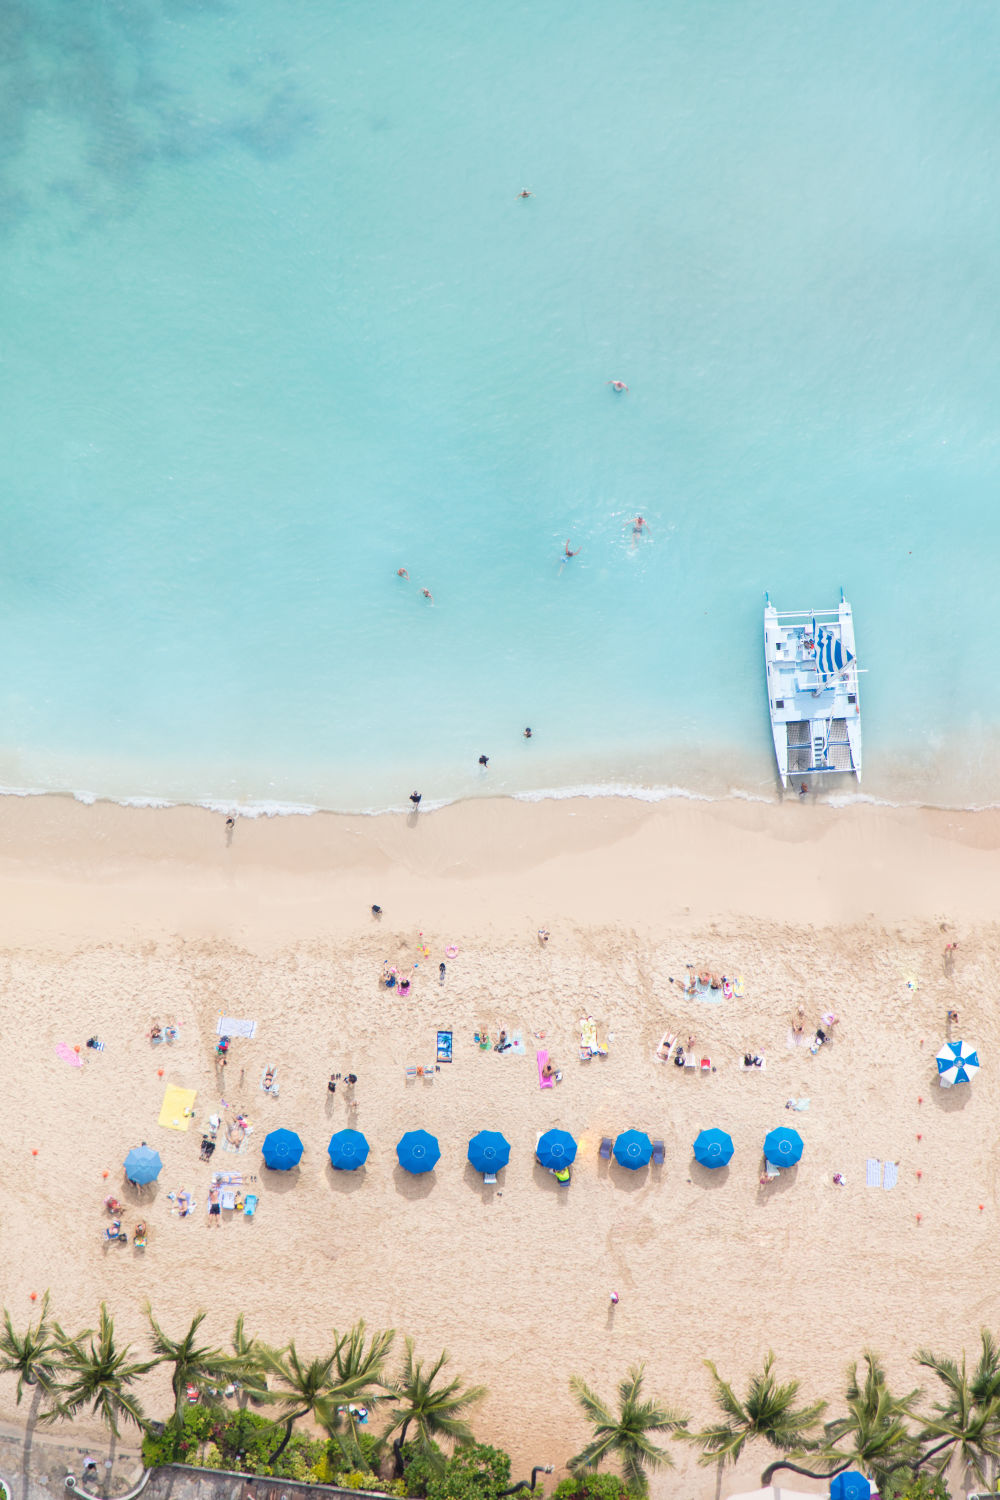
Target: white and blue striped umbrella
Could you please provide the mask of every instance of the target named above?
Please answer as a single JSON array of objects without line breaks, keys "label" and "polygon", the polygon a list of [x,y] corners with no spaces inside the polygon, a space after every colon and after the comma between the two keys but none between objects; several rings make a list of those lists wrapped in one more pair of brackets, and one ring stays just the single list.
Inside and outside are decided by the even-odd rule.
[{"label": "white and blue striped umbrella", "polygon": [[947,1086],[957,1083],[967,1083],[980,1066],[977,1049],[962,1041],[946,1042],[936,1056],[937,1065],[941,1084]]}]

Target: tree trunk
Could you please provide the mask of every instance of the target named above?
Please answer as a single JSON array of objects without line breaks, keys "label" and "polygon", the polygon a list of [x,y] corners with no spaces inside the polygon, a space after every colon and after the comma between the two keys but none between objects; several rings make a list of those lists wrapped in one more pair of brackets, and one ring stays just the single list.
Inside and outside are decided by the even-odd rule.
[{"label": "tree trunk", "polygon": [[394,1465],[394,1478],[401,1479],[405,1477],[405,1464],[402,1453],[402,1449],[409,1424],[409,1417],[404,1423],[398,1438],[393,1441]]},{"label": "tree trunk", "polygon": [[773,1474],[781,1469],[787,1469],[804,1476],[819,1479],[827,1479],[848,1469],[851,1465],[851,1460],[846,1461],[835,1468],[821,1472],[815,1472],[799,1466],[789,1460],[782,1459],[769,1464],[761,1476],[761,1486],[765,1488],[770,1486]]},{"label": "tree trunk", "polygon": [[276,1450],[269,1456],[268,1463],[268,1467],[273,1467],[287,1446],[292,1436],[293,1424],[297,1417],[294,1416],[287,1418],[284,1437]]}]

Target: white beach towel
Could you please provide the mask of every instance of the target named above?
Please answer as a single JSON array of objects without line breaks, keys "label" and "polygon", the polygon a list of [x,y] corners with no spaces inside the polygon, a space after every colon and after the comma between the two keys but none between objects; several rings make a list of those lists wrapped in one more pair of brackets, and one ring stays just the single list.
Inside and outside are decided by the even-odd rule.
[{"label": "white beach towel", "polygon": [[240,1037],[253,1040],[256,1032],[257,1026],[256,1020],[242,1019],[226,1016],[220,1013],[217,1023],[216,1031],[218,1036]]},{"label": "white beach towel", "polygon": [[884,1169],[884,1178],[882,1186],[885,1190],[889,1190],[895,1187],[898,1181],[898,1163],[891,1161],[886,1161]]},{"label": "white beach towel", "polygon": [[866,1164],[866,1185],[870,1187],[880,1187],[882,1184],[882,1163],[880,1159],[874,1159],[868,1158]]}]

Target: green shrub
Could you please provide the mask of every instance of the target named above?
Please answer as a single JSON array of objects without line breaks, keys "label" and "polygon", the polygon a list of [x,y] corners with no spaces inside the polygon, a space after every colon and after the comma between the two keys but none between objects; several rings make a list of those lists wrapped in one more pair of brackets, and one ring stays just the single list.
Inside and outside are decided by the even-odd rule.
[{"label": "green shrub", "polygon": [[509,1455],[502,1450],[483,1444],[470,1444],[455,1451],[447,1461],[442,1474],[429,1476],[426,1489],[427,1500],[494,1500],[499,1493],[510,1485],[511,1461]]},{"label": "green shrub", "polygon": [[586,1472],[569,1476],[561,1481],[553,1490],[552,1500],[634,1500],[634,1494],[620,1477],[613,1474],[596,1472]]},{"label": "green shrub", "polygon": [[908,1471],[901,1469],[888,1476],[880,1488],[880,1494],[887,1500],[949,1500],[949,1493],[942,1476],[919,1473],[915,1475]]}]

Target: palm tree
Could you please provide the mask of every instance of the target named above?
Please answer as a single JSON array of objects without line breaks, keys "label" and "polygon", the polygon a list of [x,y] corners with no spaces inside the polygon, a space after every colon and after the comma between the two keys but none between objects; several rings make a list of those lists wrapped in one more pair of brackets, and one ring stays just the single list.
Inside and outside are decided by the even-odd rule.
[{"label": "palm tree", "polygon": [[351,1407],[351,1399],[363,1397],[367,1407],[375,1408],[384,1388],[383,1378],[385,1362],[395,1337],[395,1329],[374,1333],[366,1344],[366,1324],[360,1320],[344,1336],[334,1330],[334,1360],[336,1401],[332,1407],[329,1426],[348,1462],[357,1470],[364,1470],[367,1464],[358,1442],[355,1419]]},{"label": "palm tree", "polygon": [[945,1398],[933,1406],[934,1415],[927,1420],[919,1435],[919,1441],[932,1444],[922,1454],[918,1462],[920,1466],[938,1458],[937,1471],[942,1474],[953,1457],[958,1457],[965,1471],[966,1489],[971,1475],[985,1487],[990,1485],[989,1469],[1000,1456],[1000,1397],[997,1392],[998,1378],[998,1350],[991,1333],[981,1330],[982,1350],[977,1368],[972,1377],[968,1377],[964,1350],[960,1366],[953,1360],[934,1356],[930,1351],[921,1348],[916,1355],[917,1363],[935,1372],[944,1387]]},{"label": "palm tree", "polygon": [[135,1362],[130,1359],[131,1346],[116,1347],[113,1321],[102,1301],[98,1331],[87,1329],[71,1339],[56,1323],[55,1331],[61,1354],[63,1371],[70,1377],[55,1387],[55,1406],[41,1419],[48,1422],[60,1417],[71,1417],[87,1406],[106,1423],[115,1438],[120,1437],[119,1420],[124,1420],[141,1427],[145,1420],[141,1405],[130,1389],[140,1377],[152,1369],[155,1361]]},{"label": "palm tree", "polygon": [[47,1290],[43,1297],[37,1323],[28,1325],[22,1335],[15,1331],[9,1310],[4,1309],[3,1327],[0,1331],[0,1372],[17,1374],[16,1401],[20,1405],[25,1385],[35,1387],[37,1396],[51,1397],[54,1393],[59,1365],[60,1346],[48,1317],[49,1295]]},{"label": "palm tree", "polygon": [[183,1427],[188,1385],[195,1387],[201,1396],[210,1396],[213,1387],[225,1386],[241,1373],[242,1367],[238,1359],[216,1347],[200,1346],[197,1342],[198,1330],[206,1315],[203,1311],[196,1314],[185,1334],[179,1339],[171,1339],[154,1318],[151,1307],[148,1302],[145,1309],[151,1326],[154,1363],[172,1365],[171,1381],[174,1397],[174,1410],[171,1421],[178,1434]]},{"label": "palm tree", "polygon": [[815,1478],[828,1478],[851,1467],[860,1467],[879,1484],[900,1467],[916,1468],[920,1456],[919,1445],[908,1425],[919,1391],[914,1390],[901,1397],[895,1397],[889,1389],[885,1373],[875,1354],[867,1350],[863,1357],[865,1368],[864,1380],[859,1383],[857,1362],[850,1366],[845,1396],[848,1414],[824,1425],[825,1441],[816,1458],[823,1467],[817,1470],[802,1467],[788,1460],[778,1460],[767,1467],[762,1474],[762,1485],[767,1486],[776,1470],[786,1469]]},{"label": "palm tree", "polygon": [[615,1413],[577,1375],[571,1378],[570,1387],[594,1429],[594,1437],[581,1452],[569,1460],[568,1468],[573,1472],[597,1469],[605,1457],[612,1456],[619,1460],[625,1484],[637,1493],[646,1494],[648,1489],[647,1469],[673,1465],[673,1459],[669,1452],[652,1441],[650,1433],[675,1432],[686,1425],[687,1419],[654,1401],[641,1399],[645,1365],[632,1366],[618,1388],[619,1410]]},{"label": "palm tree", "polygon": [[745,1397],[741,1399],[730,1384],[721,1378],[715,1365],[709,1360],[704,1361],[712,1376],[714,1398],[724,1418],[690,1436],[703,1449],[698,1462],[705,1466],[715,1462],[736,1464],[749,1441],[759,1439],[784,1452],[800,1452],[816,1446],[812,1435],[826,1406],[823,1400],[799,1408],[795,1404],[801,1383],[796,1379],[780,1384],[773,1375],[774,1353],[770,1351],[764,1361],[762,1372],[751,1377]]},{"label": "palm tree", "polygon": [[233,1354],[240,1367],[238,1382],[240,1388],[239,1405],[244,1408],[248,1398],[258,1404],[266,1395],[267,1389],[265,1369],[260,1343],[254,1338],[247,1337],[244,1328],[244,1316],[241,1312],[237,1318],[231,1343]]},{"label": "palm tree", "polygon": [[414,1445],[432,1470],[439,1471],[444,1463],[435,1440],[444,1436],[459,1446],[473,1442],[473,1433],[463,1414],[486,1395],[486,1387],[479,1386],[462,1389],[461,1376],[439,1386],[435,1384],[448,1361],[447,1351],[443,1351],[429,1369],[425,1370],[423,1361],[415,1358],[413,1340],[408,1338],[402,1371],[390,1385],[391,1397],[399,1403],[386,1429],[385,1436],[398,1435],[393,1441],[396,1478],[402,1478],[405,1472],[403,1449],[411,1424],[415,1429]]}]

